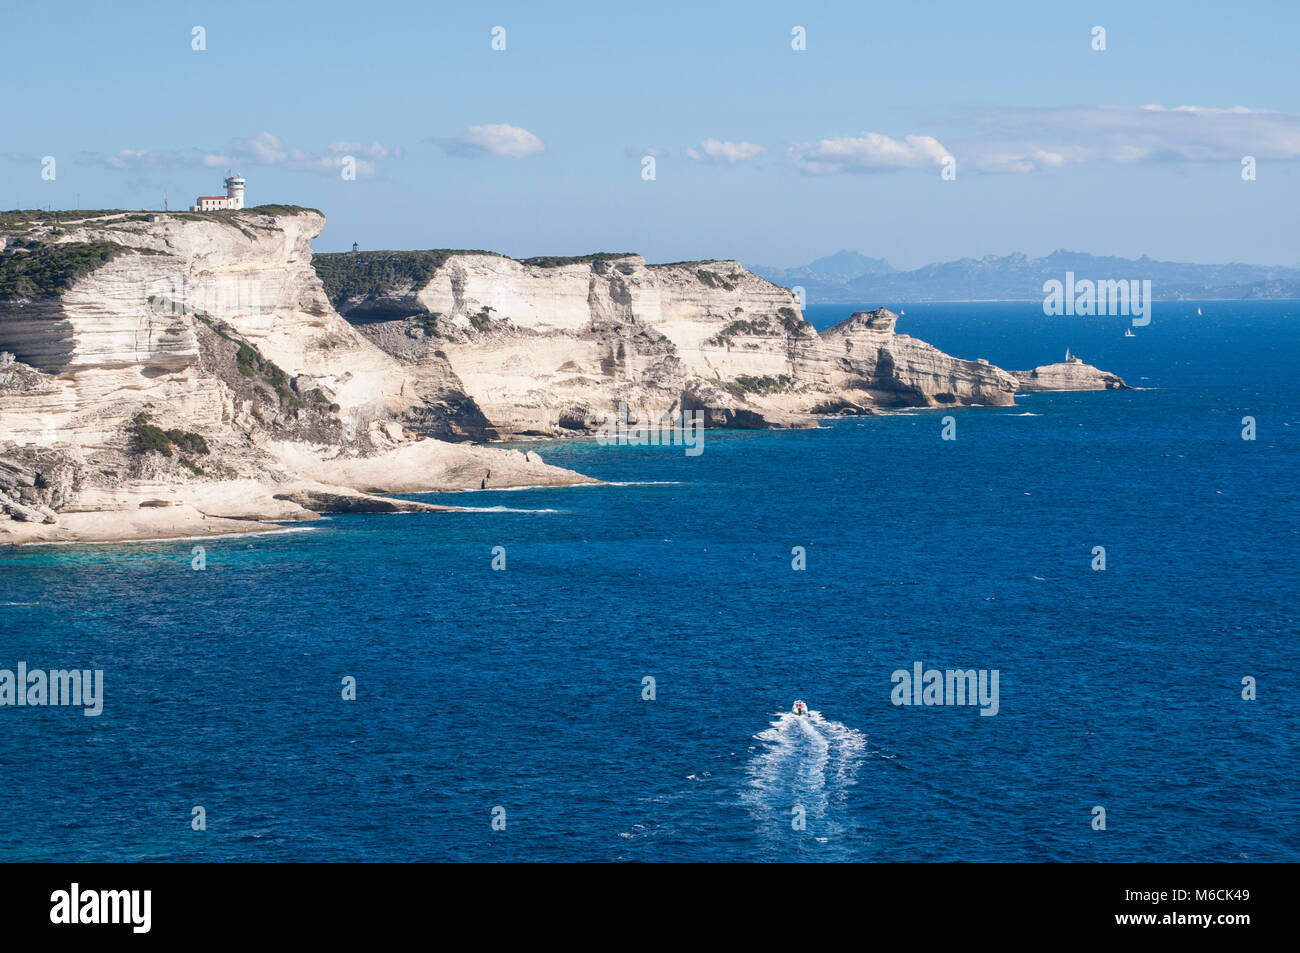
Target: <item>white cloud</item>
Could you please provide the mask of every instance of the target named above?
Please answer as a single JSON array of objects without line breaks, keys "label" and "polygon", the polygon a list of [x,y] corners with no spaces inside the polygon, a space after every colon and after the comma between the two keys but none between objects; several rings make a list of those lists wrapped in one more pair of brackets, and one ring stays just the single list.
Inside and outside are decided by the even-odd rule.
[{"label": "white cloud", "polygon": [[944,155],[954,155],[959,170],[995,173],[1028,173],[1090,163],[1171,163],[1236,162],[1246,155],[1276,160],[1300,159],[1300,115],[1236,106],[1226,108],[1180,105],[1146,104],[1132,107],[1094,106],[993,109],[957,117],[956,122],[969,126],[964,136],[945,135],[946,146],[931,136],[908,136],[899,141],[877,133],[820,139],[816,144],[794,143],[787,152],[797,168],[808,174],[831,174],[939,166]]},{"label": "white cloud", "polygon": [[326,154],[287,145],[276,135],[265,131],[235,143],[225,151],[206,151],[194,149],[177,152],[131,149],[105,154],[88,153],[79,158],[79,162],[98,162],[116,169],[157,168],[176,165],[201,166],[207,168],[232,168],[243,165],[261,165],[317,174],[337,175],[350,157],[355,163],[357,178],[372,178],[377,175],[378,161],[402,157],[403,149],[384,146],[379,143],[339,142],[331,143]]},{"label": "white cloud", "polygon": [[286,160],[288,156],[279,137],[267,132],[262,132],[244,141],[237,149],[258,161],[270,165],[278,164]]},{"label": "white cloud", "polygon": [[1237,106],[1229,108],[1201,107],[1183,105],[1175,107],[1171,110],[1167,110],[1163,104],[1147,104],[1138,108],[1150,111],[1163,111],[1186,112],[1209,115],[1224,114],[1241,115],[1266,112],[1262,110],[1254,110],[1241,106]]},{"label": "white cloud", "polygon": [[204,162],[209,165],[209,159],[222,159],[227,166],[249,163],[280,167],[285,169],[333,176],[338,175],[348,160],[355,162],[355,171],[358,178],[374,178],[378,171],[377,160],[402,157],[402,149],[388,147],[376,142],[368,145],[358,142],[339,141],[329,144],[329,155],[293,146],[288,146],[277,136],[268,132],[262,132],[237,144],[229,156],[206,156]]},{"label": "white cloud", "polygon": [[789,147],[788,155],[800,170],[810,174],[861,173],[873,173],[909,169],[937,167],[950,152],[935,137],[920,135],[907,135],[901,141],[876,132],[865,132],[860,135],[820,139],[816,144],[796,143]]},{"label": "white cloud", "polygon": [[391,158],[400,158],[404,151],[400,148],[389,148],[375,141],[369,145],[359,142],[336,142],[330,144],[329,149],[332,153],[366,157],[371,159],[380,160]]},{"label": "white cloud", "polygon": [[86,154],[78,161],[101,163],[115,169],[161,168],[176,162],[177,154],[168,151],[131,149],[127,148],[114,153],[100,154]]},{"label": "white cloud", "polygon": [[305,157],[296,161],[295,166],[304,170],[332,175],[339,174],[347,159],[351,158],[355,164],[355,171],[358,178],[374,178],[377,173],[377,167],[375,163],[367,159],[353,156],[324,156],[320,157]]},{"label": "white cloud", "polygon": [[1276,112],[1237,106],[1229,108],[1148,104],[1135,107],[1092,106],[1027,109],[996,109],[976,116],[977,134],[955,145],[959,163],[979,171],[1023,171],[1089,163],[1174,163],[1235,162],[1245,155],[1277,160],[1300,159],[1300,114]]},{"label": "white cloud", "polygon": [[762,146],[745,141],[735,142],[707,138],[697,147],[688,148],[685,154],[694,161],[715,161],[733,164],[750,159],[765,151]]},{"label": "white cloud", "polygon": [[487,154],[517,158],[535,156],[545,151],[545,144],[538,136],[523,128],[506,124],[485,124],[471,126],[463,138],[440,140],[443,147],[451,154],[471,157]]}]

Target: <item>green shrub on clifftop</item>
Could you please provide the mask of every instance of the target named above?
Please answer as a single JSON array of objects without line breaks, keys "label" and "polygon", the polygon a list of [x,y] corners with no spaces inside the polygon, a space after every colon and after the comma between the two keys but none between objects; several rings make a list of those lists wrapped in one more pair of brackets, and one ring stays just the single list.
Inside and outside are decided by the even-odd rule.
[{"label": "green shrub on clifftop", "polygon": [[332,304],[337,308],[347,300],[383,295],[398,290],[417,290],[429,282],[438,268],[451,256],[457,254],[479,254],[500,256],[493,252],[437,249],[421,251],[394,251],[319,253],[313,255],[312,263]]},{"label": "green shrub on clifftop", "polygon": [[546,268],[577,264],[587,264],[598,261],[616,260],[632,256],[635,253],[593,253],[588,255],[578,256],[541,256],[518,260],[521,264]]},{"label": "green shrub on clifftop", "polygon": [[112,242],[69,243],[53,244],[15,239],[0,255],[0,300],[32,299],[36,300],[56,297],[72,285],[77,279],[94,271],[128,249]]}]

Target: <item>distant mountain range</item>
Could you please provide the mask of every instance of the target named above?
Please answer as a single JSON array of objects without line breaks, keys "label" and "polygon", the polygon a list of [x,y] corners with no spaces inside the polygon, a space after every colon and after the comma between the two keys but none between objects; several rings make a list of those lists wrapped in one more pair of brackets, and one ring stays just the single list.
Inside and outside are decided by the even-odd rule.
[{"label": "distant mountain range", "polygon": [[749,270],[784,287],[803,286],[809,302],[824,303],[991,300],[1041,300],[1044,282],[1053,279],[1064,281],[1066,272],[1073,272],[1076,280],[1150,280],[1154,300],[1274,299],[1300,298],[1300,268],[1238,264],[1208,265],[1157,261],[1147,257],[1131,259],[1058,250],[1043,258],[1031,258],[1021,253],[938,263],[907,271],[897,270],[886,261],[843,250],[794,269],[754,265]]}]

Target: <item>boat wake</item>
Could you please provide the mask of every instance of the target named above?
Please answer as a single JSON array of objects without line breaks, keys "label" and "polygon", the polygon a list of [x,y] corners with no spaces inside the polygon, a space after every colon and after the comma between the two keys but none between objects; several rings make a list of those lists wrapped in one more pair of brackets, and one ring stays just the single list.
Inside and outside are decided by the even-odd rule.
[{"label": "boat wake", "polygon": [[742,799],[759,825],[763,837],[784,841],[789,834],[797,833],[792,826],[796,806],[803,809],[807,832],[820,842],[841,840],[853,830],[846,803],[867,753],[867,735],[825,717],[820,712],[810,709],[805,716],[781,712],[771,726],[754,737],[758,742],[746,770],[747,777]]}]

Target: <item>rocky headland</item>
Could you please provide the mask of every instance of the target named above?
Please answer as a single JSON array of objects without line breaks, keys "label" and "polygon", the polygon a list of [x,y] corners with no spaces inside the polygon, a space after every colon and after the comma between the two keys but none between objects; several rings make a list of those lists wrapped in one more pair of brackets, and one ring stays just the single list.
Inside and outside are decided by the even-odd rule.
[{"label": "rocky headland", "polygon": [[814,427],[819,417],[911,407],[1012,404],[1017,390],[1110,389],[1124,382],[1085,364],[1051,365],[1013,374],[982,361],[957,359],[895,330],[897,316],[885,310],[857,313],[819,335],[802,317],[795,295],[728,260],[652,265],[633,254],[517,261],[487,252],[379,252],[313,255],[309,243],[325,226],[319,211],[265,205],[242,211],[202,213],[20,213],[0,214],[0,541],[131,539],[255,531],[329,512],[457,509],[388,498],[386,493],[594,482],[581,474],[547,465],[536,453],[481,445],[498,439],[589,434],[624,404],[635,412],[703,411],[708,427]]},{"label": "rocky headland", "polygon": [[[815,426],[818,417],[919,406],[1012,405],[1021,378],[981,360],[961,360],[896,330],[897,315],[885,309],[856,313],[820,334],[803,318],[795,295],[728,260],[653,265],[633,253],[517,260],[489,253],[444,251],[323,254],[312,259],[335,309],[364,336],[409,369],[426,393],[437,394],[444,412],[431,419],[470,437],[559,436],[589,432],[620,403],[652,412],[680,409],[705,411],[709,426],[750,428]],[[1080,373],[1043,378],[1041,389],[1099,389],[1102,374],[1095,381]]]}]

